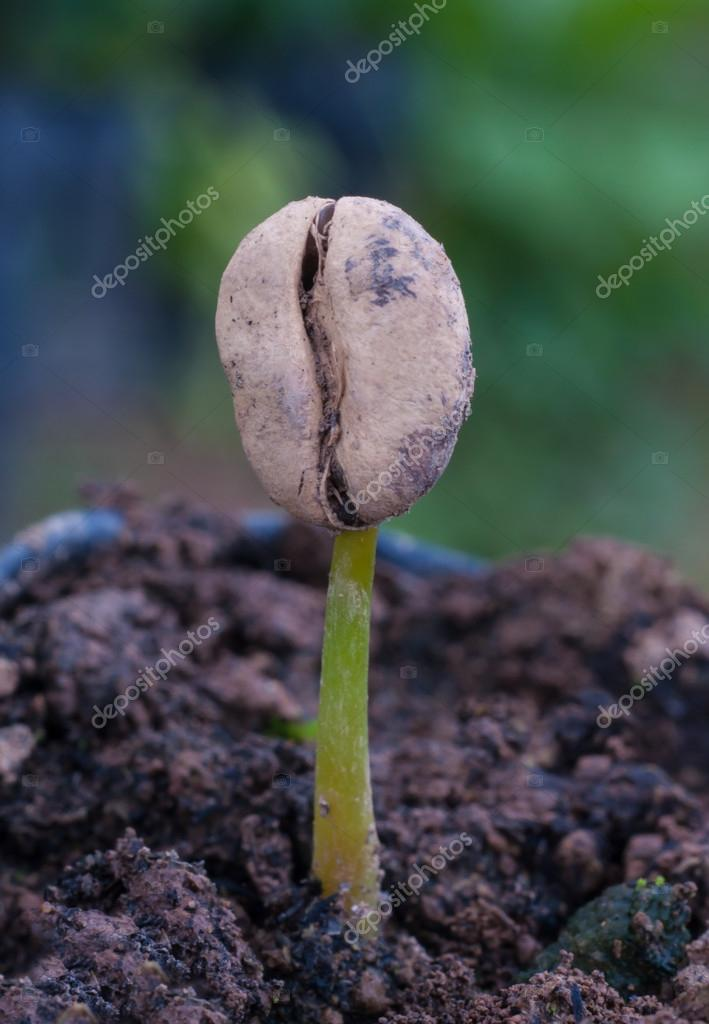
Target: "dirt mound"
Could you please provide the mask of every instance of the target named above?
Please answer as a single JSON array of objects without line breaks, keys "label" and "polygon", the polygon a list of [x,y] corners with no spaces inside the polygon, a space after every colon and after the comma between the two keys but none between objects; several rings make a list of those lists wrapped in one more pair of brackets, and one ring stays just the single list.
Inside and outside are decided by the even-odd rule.
[{"label": "dirt mound", "polygon": [[[375,586],[371,681],[372,774],[384,873],[382,942],[359,948],[308,879],[314,750],[303,725],[316,713],[319,650],[330,541],[324,534],[298,526],[260,534],[184,501],[148,506],[124,499],[120,534],[92,550],[69,550],[0,591],[0,952],[0,1022],[215,1024],[261,1021],[338,1024],[371,1020],[388,1024],[488,1022],[696,1022],[709,1020],[709,940],[698,938],[709,925],[709,850],[706,800],[709,753],[702,734],[709,703],[709,641],[687,642],[709,623],[709,604],[659,558],[608,540],[582,540],[556,559],[511,562],[476,574],[415,574],[381,561]],[[618,991],[561,956],[555,969],[521,980],[578,910],[613,885],[659,874],[685,894],[692,937],[675,976]]]}]

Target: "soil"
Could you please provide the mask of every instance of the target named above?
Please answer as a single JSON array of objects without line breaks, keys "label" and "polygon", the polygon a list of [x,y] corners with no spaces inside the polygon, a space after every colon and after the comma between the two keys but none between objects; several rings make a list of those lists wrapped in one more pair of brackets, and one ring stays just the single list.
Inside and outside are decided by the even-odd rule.
[{"label": "soil", "polygon": [[[117,542],[39,573],[4,596],[0,634],[0,972],[0,1022],[11,1024],[229,1024],[233,1022],[429,1024],[660,1024],[709,1022],[709,851],[705,725],[709,708],[709,642],[605,728],[596,719],[649,669],[709,621],[709,602],[653,554],[606,539],[583,539],[545,562],[511,561],[471,576],[448,574],[424,578],[382,562],[378,567],[373,614],[371,686],[372,775],[386,891],[410,881],[414,891],[384,918],[378,943],[349,944],[334,900],[324,900],[308,877],[314,749],[296,725],[315,716],[329,537],[295,525],[276,543],[256,540],[240,523],[179,499],[152,506],[122,495],[127,524]],[[581,969],[563,948],[535,974],[535,957],[582,921],[607,919],[588,905],[614,885],[631,906],[637,878],[648,886],[656,883],[682,906],[679,946],[633,978],[622,978],[624,938],[612,939],[615,989],[588,963],[589,927]],[[636,909],[631,925],[661,946],[664,926]],[[173,666],[112,703],[172,649]],[[179,656],[190,630],[192,653]]]}]

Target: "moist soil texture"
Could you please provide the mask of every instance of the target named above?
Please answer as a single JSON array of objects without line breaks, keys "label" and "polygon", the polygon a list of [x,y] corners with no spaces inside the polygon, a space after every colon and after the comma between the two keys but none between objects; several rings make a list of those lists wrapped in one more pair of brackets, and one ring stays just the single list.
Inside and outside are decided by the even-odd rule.
[{"label": "moist soil texture", "polygon": [[334,898],[324,900],[309,876],[319,655],[331,537],[295,524],[276,540],[259,540],[240,522],[179,498],[148,505],[124,493],[116,499],[126,523],[116,540],[81,557],[57,558],[0,592],[0,1024],[360,1024],[641,1024],[709,1022],[709,848],[706,726],[709,695],[708,601],[656,555],[608,539],[580,539],[558,556],[498,563],[473,576],[450,573],[424,577],[380,561],[374,588],[370,684],[372,778],[383,868],[380,936],[363,941]]}]

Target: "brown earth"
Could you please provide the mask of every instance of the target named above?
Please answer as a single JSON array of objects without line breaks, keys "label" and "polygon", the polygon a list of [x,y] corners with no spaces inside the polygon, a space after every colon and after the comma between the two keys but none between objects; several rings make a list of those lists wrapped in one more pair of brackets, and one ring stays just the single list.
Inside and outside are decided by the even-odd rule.
[{"label": "brown earth", "polygon": [[[477,578],[449,575],[426,580],[382,563],[378,568],[373,616],[371,695],[372,774],[386,890],[399,884],[465,833],[471,842],[387,918],[378,945],[354,948],[345,941],[337,909],[308,880],[313,769],[313,745],[283,738],[286,723],[314,717],[329,538],[295,525],[277,546],[255,541],[239,523],[179,500],[149,507],[126,497],[128,524],[119,542],[78,565],[55,569],[6,602],[0,630],[0,972],[1,1024],[224,1024],[228,1022],[432,1024],[619,1024],[709,1021],[709,910],[706,723],[709,704],[709,643],[606,729],[597,726],[598,705],[614,704],[648,668],[709,621],[709,603],[659,558],[614,541],[584,539],[532,572],[522,559],[491,568]],[[624,999],[597,973],[584,975],[567,957],[551,972],[520,978],[576,910],[612,884],[660,874],[692,891],[692,942],[675,977]],[[203,625],[204,640],[98,729],[91,720],[162,656]]]}]

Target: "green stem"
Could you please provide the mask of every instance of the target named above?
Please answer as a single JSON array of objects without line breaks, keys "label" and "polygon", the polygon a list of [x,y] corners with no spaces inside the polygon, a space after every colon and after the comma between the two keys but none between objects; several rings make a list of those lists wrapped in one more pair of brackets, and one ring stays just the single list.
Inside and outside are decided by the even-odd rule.
[{"label": "green stem", "polygon": [[378,904],[379,886],[378,842],[373,812],[369,767],[367,694],[370,612],[377,534],[376,527],[365,531],[345,531],[335,538],[327,597],[318,721],[315,784],[313,872],[326,896],[343,891],[346,911],[361,905],[373,908]]}]

